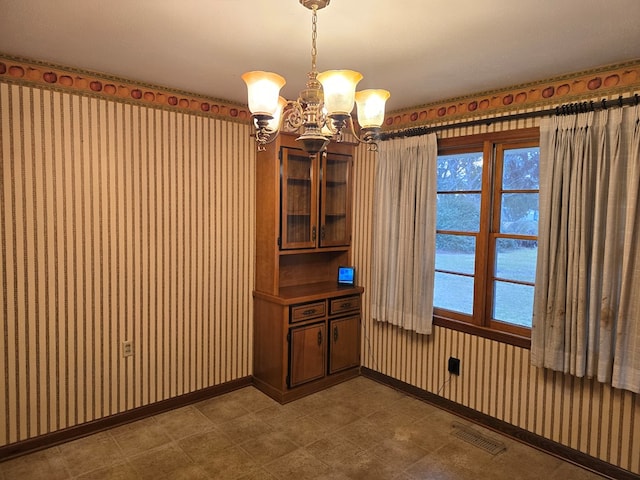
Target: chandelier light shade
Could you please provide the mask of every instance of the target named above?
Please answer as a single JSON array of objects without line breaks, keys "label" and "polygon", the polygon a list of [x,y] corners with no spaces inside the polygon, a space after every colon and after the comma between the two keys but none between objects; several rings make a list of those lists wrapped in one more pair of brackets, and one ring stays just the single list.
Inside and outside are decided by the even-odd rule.
[{"label": "chandelier light shade", "polygon": [[[297,100],[289,102],[280,96],[280,90],[285,84],[285,79],[279,75],[271,72],[255,71],[244,73],[242,77],[246,84],[248,93],[248,105],[254,121],[256,142],[260,152],[266,149],[265,145],[274,140],[281,130],[301,133],[297,140],[310,155],[323,151],[331,140],[342,141],[344,131],[349,131],[359,142],[368,144],[370,149],[376,150],[379,131],[384,119],[385,102],[391,94],[385,90],[367,90],[356,92],[356,86],[363,77],[359,72],[348,70],[331,70],[319,73],[316,68],[317,11],[327,6],[331,0],[299,0],[302,5],[312,11],[312,33],[311,70],[307,75],[308,79],[305,88],[301,91]],[[351,114],[355,103],[357,105],[360,136],[356,130]]]},{"label": "chandelier light shade", "polygon": [[364,77],[358,72],[350,70],[330,70],[318,74],[318,80],[322,85],[324,93],[324,106],[329,117],[336,115],[349,115],[353,109],[355,100],[355,92],[357,83]]},{"label": "chandelier light shade", "polygon": [[362,128],[377,128],[381,127],[384,121],[385,105],[386,100],[390,97],[390,91],[379,89],[368,89],[356,93],[355,98],[357,106],[358,122]]},{"label": "chandelier light shade", "polygon": [[277,132],[278,130],[283,110],[287,103],[287,101],[283,96],[279,96],[277,109],[272,119],[268,121],[267,127],[266,127],[268,131],[273,132]]},{"label": "chandelier light shade", "polygon": [[278,109],[278,105],[280,89],[287,83],[283,77],[275,73],[259,71],[251,71],[243,74],[241,78],[246,82],[248,93],[248,104],[252,115],[264,115],[273,117]]}]

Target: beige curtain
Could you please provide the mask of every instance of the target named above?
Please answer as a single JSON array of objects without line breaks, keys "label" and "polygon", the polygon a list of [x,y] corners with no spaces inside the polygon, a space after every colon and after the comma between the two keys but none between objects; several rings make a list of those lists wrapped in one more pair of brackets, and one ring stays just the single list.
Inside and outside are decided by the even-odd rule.
[{"label": "beige curtain", "polygon": [[380,144],[374,192],[374,214],[372,248],[371,306],[372,318],[378,321],[385,322],[422,334],[430,334],[432,327],[435,247],[437,160],[437,143],[435,133],[422,136],[385,141]]},{"label": "beige curtain", "polygon": [[615,387],[640,393],[640,108],[636,106],[580,114],[573,116],[547,118],[541,121],[540,190],[539,243],[532,334],[531,358],[534,365],[610,383]]}]

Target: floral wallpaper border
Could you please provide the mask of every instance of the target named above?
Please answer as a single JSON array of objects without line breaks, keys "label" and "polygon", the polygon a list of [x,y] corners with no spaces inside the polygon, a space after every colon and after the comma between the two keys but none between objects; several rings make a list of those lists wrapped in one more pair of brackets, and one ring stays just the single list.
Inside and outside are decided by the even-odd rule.
[{"label": "floral wallpaper border", "polygon": [[[623,95],[640,90],[640,59],[631,61],[508,88],[460,97],[387,113],[383,130],[395,130],[482,116],[517,110],[522,111],[539,107],[619,94]],[[93,95],[174,109],[184,110],[205,115],[243,122],[249,122],[251,116],[247,106],[205,96],[199,96],[178,90],[133,81],[98,73],[0,54],[0,80],[21,83],[37,84],[51,88]]]},{"label": "floral wallpaper border", "polygon": [[251,115],[246,105],[242,105],[227,101],[194,94],[164,87],[137,82],[103,74],[0,54],[0,80],[34,84],[77,93],[84,93],[114,99],[118,99],[156,107],[185,110],[196,113],[238,121],[249,122]]},{"label": "floral wallpaper border", "polygon": [[384,130],[395,130],[433,123],[441,123],[463,118],[479,117],[503,112],[524,111],[545,106],[556,105],[619,94],[630,94],[640,89],[640,59],[633,61],[601,67],[593,70],[570,74],[555,78],[511,87],[504,89],[474,94],[392,112],[386,116]]}]

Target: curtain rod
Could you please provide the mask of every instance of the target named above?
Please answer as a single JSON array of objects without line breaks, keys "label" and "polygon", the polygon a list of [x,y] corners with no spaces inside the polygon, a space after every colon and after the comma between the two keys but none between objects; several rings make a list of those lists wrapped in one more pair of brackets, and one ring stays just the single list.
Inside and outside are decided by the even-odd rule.
[{"label": "curtain rod", "polygon": [[494,123],[553,115],[565,115],[590,112],[632,105],[638,105],[640,102],[640,95],[636,94],[632,97],[623,98],[621,95],[618,99],[612,100],[608,100],[604,99],[599,102],[590,101],[586,102],[565,104],[557,107],[535,111],[512,114],[502,116],[472,120],[430,127],[425,126],[385,133],[381,133],[379,137],[382,141],[395,138],[417,136],[444,130],[456,128],[483,125],[487,126]]}]

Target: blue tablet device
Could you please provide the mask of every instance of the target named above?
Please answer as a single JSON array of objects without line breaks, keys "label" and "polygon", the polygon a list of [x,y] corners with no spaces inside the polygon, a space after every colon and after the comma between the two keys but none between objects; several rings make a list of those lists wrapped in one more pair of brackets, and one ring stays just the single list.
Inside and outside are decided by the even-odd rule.
[{"label": "blue tablet device", "polygon": [[340,266],[338,269],[338,284],[342,285],[355,286],[355,268],[348,266]]}]

